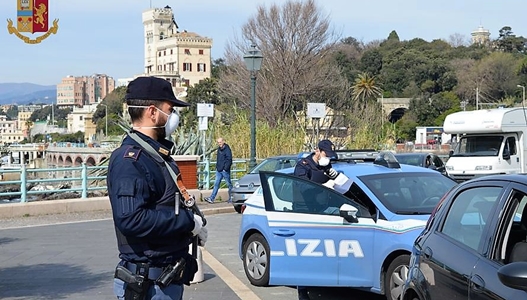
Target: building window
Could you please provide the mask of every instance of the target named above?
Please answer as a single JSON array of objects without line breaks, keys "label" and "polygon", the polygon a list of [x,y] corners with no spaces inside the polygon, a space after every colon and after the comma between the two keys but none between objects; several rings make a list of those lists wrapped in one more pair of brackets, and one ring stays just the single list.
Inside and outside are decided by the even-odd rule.
[{"label": "building window", "polygon": [[204,63],[199,63],[197,64],[198,70],[198,72],[206,72],[206,64]]},{"label": "building window", "polygon": [[188,72],[192,71],[192,63],[183,63],[183,71],[190,71]]},{"label": "building window", "polygon": [[199,51],[199,55],[203,55],[204,53],[203,49],[200,49]]},{"label": "building window", "polygon": [[158,56],[161,57],[161,52],[160,53],[159,51]]},{"label": "building window", "polygon": [[173,53],[173,49],[170,49],[170,55],[174,54]]},{"label": "building window", "polygon": [[163,56],[166,56],[166,50],[164,50],[163,53],[164,53]]},{"label": "building window", "polygon": [[184,52],[186,55],[190,55],[191,53],[190,54],[190,49],[185,49]]}]

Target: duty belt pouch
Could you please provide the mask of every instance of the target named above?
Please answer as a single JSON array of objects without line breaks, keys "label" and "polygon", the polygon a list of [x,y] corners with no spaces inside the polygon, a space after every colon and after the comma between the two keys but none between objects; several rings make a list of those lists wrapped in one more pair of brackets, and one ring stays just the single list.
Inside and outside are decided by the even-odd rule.
[{"label": "duty belt pouch", "polygon": [[197,260],[191,255],[187,255],[185,258],[186,261],[185,270],[183,274],[182,283],[188,286],[190,285],[190,283],[194,278],[195,273],[198,271],[198,267]]}]

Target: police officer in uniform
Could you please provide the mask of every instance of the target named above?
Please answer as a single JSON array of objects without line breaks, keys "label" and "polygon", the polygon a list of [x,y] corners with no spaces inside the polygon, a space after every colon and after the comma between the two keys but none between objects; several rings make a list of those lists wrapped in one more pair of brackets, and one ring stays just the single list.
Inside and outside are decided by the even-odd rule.
[{"label": "police officer in uniform", "polygon": [[[338,176],[338,172],[332,168],[330,161],[331,158],[337,158],[337,154],[335,152],[335,146],[331,141],[326,139],[319,142],[315,152],[300,160],[296,165],[294,171],[294,175],[322,184],[327,183],[330,179],[334,179]],[[293,202],[293,211],[304,211],[308,212],[311,210],[311,206],[307,203],[303,202]],[[307,288],[303,286],[297,286],[299,300],[309,300]],[[313,191],[302,191],[308,194],[313,195]],[[303,200],[309,197],[297,197]],[[297,188],[302,189],[302,187],[298,187]]]},{"label": "police officer in uniform", "polygon": [[[132,123],[132,129],[124,139],[121,146],[112,153],[109,164],[107,182],[117,239],[120,261],[116,269],[114,283],[114,292],[118,299],[134,299],[181,300],[183,295],[183,284],[189,284],[197,270],[196,260],[189,253],[189,247],[195,236],[199,236],[202,247],[206,241],[208,235],[202,218],[183,206],[179,210],[179,204],[182,188],[176,184],[173,174],[181,173],[169,153],[174,144],[166,139],[174,132],[180,122],[177,108],[189,105],[176,98],[169,82],[163,79],[152,77],[138,77],[129,83],[125,97]],[[168,167],[174,172],[171,176]]]}]

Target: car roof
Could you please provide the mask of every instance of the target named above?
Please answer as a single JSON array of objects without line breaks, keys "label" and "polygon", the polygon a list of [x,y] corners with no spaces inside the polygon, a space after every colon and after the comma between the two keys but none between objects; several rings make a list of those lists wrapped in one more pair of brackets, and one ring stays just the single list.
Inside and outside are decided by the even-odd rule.
[{"label": "car roof", "polygon": [[405,153],[397,153],[393,154],[397,157],[412,156],[422,157],[425,156],[430,156],[435,155],[434,153],[418,152],[407,152]]},{"label": "car roof", "polygon": [[[390,173],[413,172],[436,174],[441,174],[434,170],[412,165],[400,164],[398,168],[391,168],[373,163],[356,163],[350,162],[336,161],[332,162],[332,166],[338,171],[342,171],[348,176],[352,175],[357,177],[367,175],[381,174]],[[276,172],[288,174],[293,174],[295,167],[294,167],[279,170]]]},{"label": "car roof", "polygon": [[527,185],[527,174],[525,173],[519,173],[517,174],[506,174],[494,175],[490,175],[479,177],[464,182],[461,184],[468,184],[472,182],[494,181],[502,181],[513,182]]},{"label": "car roof", "polygon": [[285,155],[280,155],[268,157],[263,160],[268,159],[297,159],[298,155],[299,154],[283,154]]}]

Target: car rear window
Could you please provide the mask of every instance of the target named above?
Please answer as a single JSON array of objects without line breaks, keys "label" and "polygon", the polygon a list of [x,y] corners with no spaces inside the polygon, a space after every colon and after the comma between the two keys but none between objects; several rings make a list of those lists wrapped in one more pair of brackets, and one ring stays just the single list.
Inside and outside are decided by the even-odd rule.
[{"label": "car rear window", "polygon": [[399,173],[391,173],[362,176],[359,178],[387,209],[394,213],[403,215],[422,214],[430,214],[443,196],[447,192],[456,184],[456,182],[438,173],[421,172],[401,172]]}]

